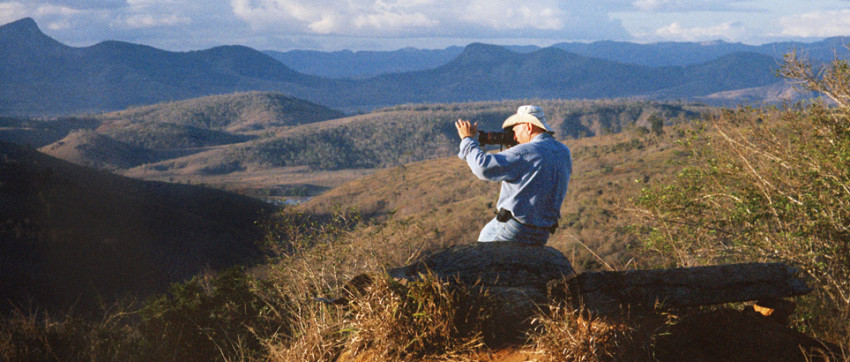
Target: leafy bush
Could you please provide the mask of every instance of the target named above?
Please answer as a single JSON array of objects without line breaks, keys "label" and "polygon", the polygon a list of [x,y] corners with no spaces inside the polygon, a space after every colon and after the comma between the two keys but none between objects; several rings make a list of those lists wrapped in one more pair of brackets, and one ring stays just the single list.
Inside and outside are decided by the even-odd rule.
[{"label": "leafy bush", "polygon": [[289,316],[271,313],[270,304],[286,304],[286,296],[279,295],[271,301],[260,296],[267,295],[262,289],[270,286],[248,276],[239,268],[232,268],[216,276],[196,277],[188,282],[174,285],[168,293],[149,301],[140,313],[143,319],[138,328],[145,341],[145,353],[158,360],[191,360],[206,361],[220,359],[234,359],[257,358],[264,350],[260,339],[275,332],[287,334]]},{"label": "leafy bush", "polygon": [[107,310],[103,319],[82,318],[71,313],[58,318],[39,311],[26,312],[17,309],[0,320],[0,360],[9,361],[42,361],[99,360],[126,361],[141,360],[143,343],[133,327],[133,314],[125,312],[126,306],[113,310]]}]

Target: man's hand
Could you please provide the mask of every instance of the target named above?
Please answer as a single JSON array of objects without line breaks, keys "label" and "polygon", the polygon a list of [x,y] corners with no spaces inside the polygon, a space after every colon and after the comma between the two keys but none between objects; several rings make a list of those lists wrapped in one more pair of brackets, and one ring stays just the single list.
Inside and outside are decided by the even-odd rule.
[{"label": "man's hand", "polygon": [[473,123],[459,119],[455,123],[456,129],[457,127],[458,134],[461,139],[468,137],[476,138],[478,134],[477,122],[473,124]]}]

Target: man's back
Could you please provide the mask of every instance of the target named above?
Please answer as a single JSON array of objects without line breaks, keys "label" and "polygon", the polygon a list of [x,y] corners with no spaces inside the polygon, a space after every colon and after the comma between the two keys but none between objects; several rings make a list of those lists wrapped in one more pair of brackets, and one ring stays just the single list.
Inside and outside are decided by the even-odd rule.
[{"label": "man's back", "polygon": [[513,147],[501,153],[516,155],[516,161],[512,163],[517,165],[518,177],[510,180],[503,180],[497,208],[510,210],[515,218],[522,223],[543,227],[548,227],[557,223],[560,215],[560,207],[565,197],[572,168],[571,156],[569,148],[548,134],[542,134],[537,136],[530,142]]}]

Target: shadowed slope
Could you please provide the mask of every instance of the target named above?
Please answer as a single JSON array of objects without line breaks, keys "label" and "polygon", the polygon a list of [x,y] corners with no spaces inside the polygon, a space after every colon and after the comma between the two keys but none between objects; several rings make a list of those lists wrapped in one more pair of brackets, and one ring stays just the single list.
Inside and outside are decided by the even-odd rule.
[{"label": "shadowed slope", "polygon": [[170,283],[195,275],[205,268],[222,268],[238,263],[250,262],[260,255],[256,242],[261,234],[254,224],[268,207],[259,201],[219,191],[191,186],[138,181],[81,167],[8,143],[0,142],[0,247],[0,269],[4,287],[0,299],[24,302],[29,299],[45,307],[68,306],[76,302],[87,308],[100,297],[110,298],[126,293],[146,294],[162,290]]}]

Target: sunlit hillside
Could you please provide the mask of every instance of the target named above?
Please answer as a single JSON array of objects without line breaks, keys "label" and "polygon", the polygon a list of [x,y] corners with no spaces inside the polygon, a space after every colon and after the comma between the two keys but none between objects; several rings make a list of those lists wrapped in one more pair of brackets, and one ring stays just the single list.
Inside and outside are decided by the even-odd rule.
[{"label": "sunlit hillside", "polygon": [[[632,197],[649,182],[660,182],[679,168],[686,153],[674,141],[686,127],[669,127],[661,136],[637,130],[610,135],[564,141],[572,150],[574,169],[566,199],[562,208],[561,226],[548,243],[570,257],[578,270],[602,270],[606,265],[624,267],[632,257],[630,242],[635,241],[626,229],[628,225],[625,209],[630,207]],[[340,207],[352,207],[383,224],[359,231],[368,234],[379,229],[388,246],[414,243],[425,250],[434,251],[447,246],[470,243],[476,240],[481,227],[494,216],[499,189],[498,183],[481,181],[471,173],[465,163],[456,157],[412,163],[374,173],[337,187],[305,203],[299,208],[309,213],[329,214]]]}]

